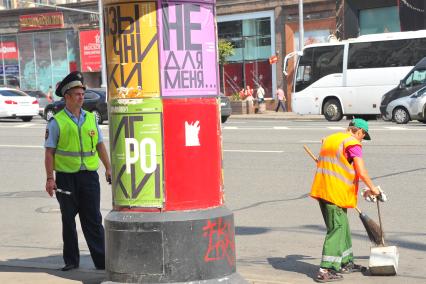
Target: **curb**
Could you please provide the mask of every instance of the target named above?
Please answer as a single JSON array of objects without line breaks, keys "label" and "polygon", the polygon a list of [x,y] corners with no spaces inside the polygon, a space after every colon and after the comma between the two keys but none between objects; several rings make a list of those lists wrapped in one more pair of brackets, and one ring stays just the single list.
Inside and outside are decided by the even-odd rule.
[{"label": "curb", "polygon": [[299,115],[295,113],[285,113],[265,112],[267,113],[257,114],[231,114],[230,119],[246,119],[267,120],[321,120],[326,121],[323,115]]}]

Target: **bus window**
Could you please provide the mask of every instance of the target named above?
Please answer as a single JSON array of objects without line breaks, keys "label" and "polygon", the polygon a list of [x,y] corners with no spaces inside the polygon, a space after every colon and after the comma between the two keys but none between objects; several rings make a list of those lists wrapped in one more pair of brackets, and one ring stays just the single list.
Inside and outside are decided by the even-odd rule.
[{"label": "bus window", "polygon": [[313,48],[308,48],[303,51],[303,56],[300,57],[296,75],[296,78],[295,91],[298,92],[304,89],[311,84],[312,76],[312,66]]},{"label": "bus window", "polygon": [[313,77],[312,82],[314,82],[321,78],[326,76],[330,74],[341,73],[343,72],[343,57],[344,45],[338,45],[336,46],[328,46],[318,47],[314,49],[314,55],[313,60],[314,64]]},{"label": "bus window", "polygon": [[355,43],[350,43],[349,48],[348,69],[377,68],[407,66],[414,66],[419,60],[423,58],[426,53],[426,38],[419,38],[417,39],[406,39]]}]

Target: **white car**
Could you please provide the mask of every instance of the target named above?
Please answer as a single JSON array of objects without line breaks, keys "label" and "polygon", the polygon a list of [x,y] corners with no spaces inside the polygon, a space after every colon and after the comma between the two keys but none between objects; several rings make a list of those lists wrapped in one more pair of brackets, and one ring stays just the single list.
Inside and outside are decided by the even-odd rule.
[{"label": "white car", "polygon": [[418,120],[426,124],[426,86],[408,96],[404,97],[391,101],[386,108],[386,118],[391,119],[398,124],[405,124],[412,120]]},{"label": "white car", "polygon": [[39,105],[38,101],[34,98],[19,90],[8,88],[0,88],[0,118],[19,118],[26,122],[31,121],[33,117],[39,114]]}]

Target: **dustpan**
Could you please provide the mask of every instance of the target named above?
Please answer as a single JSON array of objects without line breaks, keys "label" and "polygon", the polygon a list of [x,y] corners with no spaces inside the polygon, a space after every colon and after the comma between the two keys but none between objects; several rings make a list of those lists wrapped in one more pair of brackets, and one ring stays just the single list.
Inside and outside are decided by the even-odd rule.
[{"label": "dustpan", "polygon": [[381,244],[377,246],[371,248],[370,253],[369,264],[369,268],[371,275],[384,276],[392,276],[397,274],[398,267],[399,255],[398,248],[395,246],[385,246],[384,236],[380,210],[379,200],[376,201],[378,211],[379,221],[382,239]]}]

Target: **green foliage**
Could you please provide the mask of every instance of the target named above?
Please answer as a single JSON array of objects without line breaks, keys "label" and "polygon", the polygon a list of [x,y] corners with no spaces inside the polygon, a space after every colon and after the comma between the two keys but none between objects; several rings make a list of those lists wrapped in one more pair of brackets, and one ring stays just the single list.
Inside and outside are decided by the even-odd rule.
[{"label": "green foliage", "polygon": [[222,65],[227,62],[226,61],[227,57],[234,55],[235,52],[232,43],[224,39],[219,39],[218,44],[219,62],[220,65]]}]

